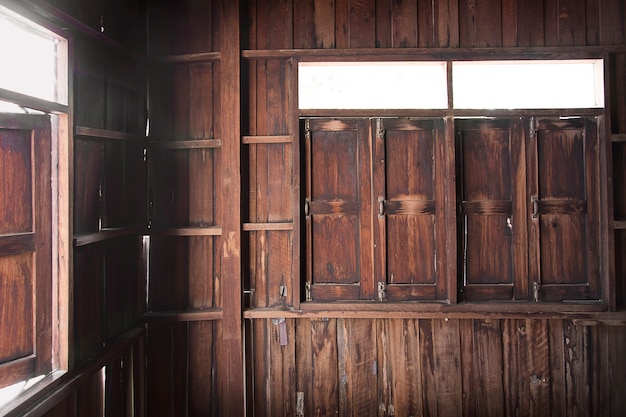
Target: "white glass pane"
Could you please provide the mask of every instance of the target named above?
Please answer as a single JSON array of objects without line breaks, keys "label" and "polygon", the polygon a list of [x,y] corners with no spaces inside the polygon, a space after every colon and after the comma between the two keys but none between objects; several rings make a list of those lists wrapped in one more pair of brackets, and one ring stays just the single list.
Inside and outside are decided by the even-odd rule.
[{"label": "white glass pane", "polygon": [[453,107],[459,109],[542,109],[565,108],[600,108],[604,106],[603,60],[584,60],[514,61],[494,61],[454,62],[452,70],[453,90]]},{"label": "white glass pane", "polygon": [[0,87],[8,90],[51,101],[60,101],[56,94],[57,66],[56,40],[42,31],[35,30],[34,25],[27,24],[0,9],[0,54],[3,58],[0,67]]},{"label": "white glass pane", "polygon": [[446,62],[343,62],[339,63],[319,62],[300,62],[298,68],[299,109],[447,109]]}]

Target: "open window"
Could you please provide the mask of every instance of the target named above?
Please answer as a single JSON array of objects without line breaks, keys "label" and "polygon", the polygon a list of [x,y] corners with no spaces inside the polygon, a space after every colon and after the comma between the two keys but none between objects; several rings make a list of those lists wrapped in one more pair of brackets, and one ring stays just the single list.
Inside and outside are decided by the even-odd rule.
[{"label": "open window", "polygon": [[26,395],[34,381],[49,379],[56,370],[67,369],[67,294],[68,286],[67,255],[68,231],[63,220],[68,218],[67,182],[68,128],[67,39],[5,8],[0,6],[0,35],[5,41],[0,43],[3,60],[0,73],[0,335],[0,413],[21,395]]}]

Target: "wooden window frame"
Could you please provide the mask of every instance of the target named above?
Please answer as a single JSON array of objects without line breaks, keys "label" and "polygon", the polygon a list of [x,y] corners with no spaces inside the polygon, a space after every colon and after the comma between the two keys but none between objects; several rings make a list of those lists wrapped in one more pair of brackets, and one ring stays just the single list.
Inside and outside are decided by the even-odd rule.
[{"label": "wooden window frame", "polygon": [[0,406],[0,415],[10,411],[31,400],[56,381],[72,367],[69,357],[71,318],[70,310],[71,266],[71,239],[72,233],[70,184],[73,135],[70,128],[72,121],[72,85],[69,69],[71,65],[70,40],[62,29],[54,25],[34,12],[28,7],[18,3],[9,2],[4,6],[36,25],[38,29],[57,39],[56,101],[50,101],[0,88],[0,100],[15,104],[23,108],[34,110],[50,120],[49,133],[50,137],[49,150],[49,171],[41,173],[41,178],[47,178],[51,188],[50,199],[45,217],[49,219],[50,232],[47,241],[40,244],[48,246],[47,267],[50,272],[46,285],[47,300],[38,300],[37,303],[48,304],[49,309],[47,329],[37,329],[48,333],[50,344],[49,352],[42,356],[48,362],[37,368],[45,370],[43,378],[33,385],[25,385],[26,389]]},{"label": "wooden window frame", "polygon": [[[565,311],[598,312],[615,309],[615,300],[610,291],[614,277],[608,264],[611,249],[604,231],[608,224],[607,178],[601,165],[598,171],[602,177],[598,180],[598,217],[597,221],[600,247],[598,251],[599,277],[598,281],[600,298],[596,301],[550,302],[470,302],[457,298],[458,265],[451,266],[446,269],[446,283],[449,288],[448,298],[445,302],[425,301],[411,302],[408,307],[406,303],[318,302],[305,300],[305,278],[299,276],[295,284],[302,298],[294,303],[294,307],[305,313],[328,312],[362,311],[367,317],[369,310],[373,315],[378,311],[401,311],[428,312],[473,313],[483,311],[513,313],[518,312],[557,313]],[[604,121],[609,112],[608,82],[605,82],[605,97],[607,102],[603,108],[575,109],[477,110],[452,108],[452,90],[449,91],[449,107],[444,110],[396,110],[378,109],[356,110],[335,109],[317,110],[298,109],[296,105],[292,107],[297,118],[316,117],[442,117],[449,125],[446,135],[454,135],[454,119],[464,117],[554,117],[565,116],[598,117],[599,122],[597,127],[599,152],[598,157],[600,165],[610,158],[610,152],[607,148],[607,127]],[[472,52],[472,59],[495,59],[489,55],[482,56],[480,52],[463,50],[453,51],[427,51],[413,50],[407,51],[369,50],[357,55],[346,50],[320,52],[294,51],[295,61],[358,60],[368,61],[398,59],[440,60],[445,57],[450,63],[456,59],[467,59],[467,53]],[[606,79],[609,51],[587,48],[577,52],[549,52],[538,49],[531,54],[521,53],[515,50],[503,49],[496,59],[541,59],[604,59]],[[244,56],[253,59],[262,59],[265,55],[274,56],[271,51],[248,51]],[[297,70],[291,84],[297,104]],[[457,212],[456,202],[448,203],[446,208],[453,213]],[[451,72],[449,72],[447,88],[451,89]],[[303,229],[300,239],[305,240],[306,236]],[[300,208],[303,202],[297,201],[295,207]],[[455,241],[447,243],[452,247],[457,245]],[[281,51],[284,56],[290,51]],[[296,169],[300,169],[296,159]]]}]

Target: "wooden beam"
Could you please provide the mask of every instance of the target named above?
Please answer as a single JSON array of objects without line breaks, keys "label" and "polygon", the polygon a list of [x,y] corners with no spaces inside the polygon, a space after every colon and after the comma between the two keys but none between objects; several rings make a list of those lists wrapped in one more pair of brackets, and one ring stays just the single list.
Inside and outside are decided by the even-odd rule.
[{"label": "wooden beam", "polygon": [[218,306],[223,312],[223,319],[217,322],[216,373],[218,409],[218,414],[225,417],[239,417],[245,415],[243,340],[241,311],[242,307],[241,262],[241,223],[240,202],[241,186],[240,163],[241,130],[240,125],[240,16],[239,3],[231,0],[219,0],[215,3],[218,9],[218,29],[219,49],[221,53],[220,78],[220,120],[222,144],[222,171],[220,188],[222,205],[222,249],[221,254],[222,274],[219,286],[221,295],[217,300]]}]

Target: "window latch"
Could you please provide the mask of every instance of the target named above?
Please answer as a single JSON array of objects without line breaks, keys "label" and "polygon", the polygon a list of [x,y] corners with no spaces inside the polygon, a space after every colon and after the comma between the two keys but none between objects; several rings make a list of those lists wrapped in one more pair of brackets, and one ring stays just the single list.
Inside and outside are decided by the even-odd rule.
[{"label": "window latch", "polygon": [[311,284],[310,282],[306,282],[305,287],[305,299],[307,302],[312,301],[311,288]]},{"label": "window latch", "polygon": [[378,217],[384,217],[385,215],[385,201],[384,197],[378,197]]}]

